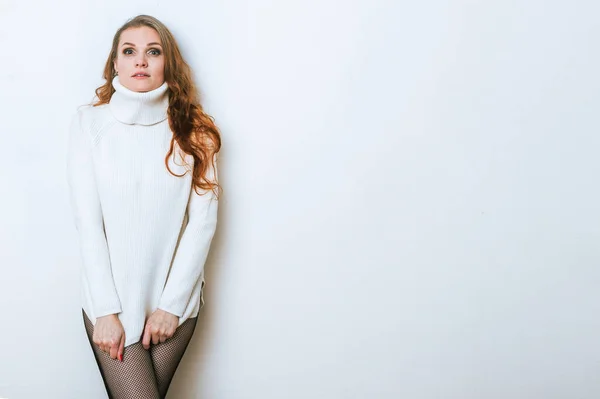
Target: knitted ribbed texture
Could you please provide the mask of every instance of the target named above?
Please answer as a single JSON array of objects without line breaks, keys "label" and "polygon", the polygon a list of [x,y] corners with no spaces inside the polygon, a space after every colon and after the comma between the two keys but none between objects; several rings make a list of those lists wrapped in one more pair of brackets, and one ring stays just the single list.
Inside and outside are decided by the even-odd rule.
[{"label": "knitted ribbed texture", "polygon": [[[117,75],[112,83],[116,90],[109,103],[96,107],[87,106],[77,112],[70,124],[67,166],[67,175],[75,224],[78,232],[82,261],[82,306],[94,325],[97,317],[117,313],[125,329],[127,346],[139,341],[147,318],[159,307],[178,316],[180,326],[187,318],[196,316],[203,305],[204,266],[216,227],[218,202],[211,190],[200,196],[192,189],[191,172],[180,178],[169,173],[164,163],[172,135],[167,119],[168,96],[166,83],[153,91],[142,93],[131,91],[120,84]],[[189,167],[183,166],[177,147],[169,161],[171,170],[176,174],[183,174]],[[193,166],[193,158],[188,155],[185,160]],[[216,170],[210,169],[209,178],[215,176]]]}]

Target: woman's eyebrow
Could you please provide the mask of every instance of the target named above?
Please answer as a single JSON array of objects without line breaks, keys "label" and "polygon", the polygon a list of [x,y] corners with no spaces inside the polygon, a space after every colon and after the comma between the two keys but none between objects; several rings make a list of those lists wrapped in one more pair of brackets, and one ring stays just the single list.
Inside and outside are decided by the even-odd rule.
[{"label": "woman's eyebrow", "polygon": [[[152,43],[148,43],[147,46],[156,45],[161,46],[161,44],[156,42],[150,42]],[[135,47],[136,47],[135,44],[127,42],[126,42],[121,45],[122,46],[129,45]]]}]

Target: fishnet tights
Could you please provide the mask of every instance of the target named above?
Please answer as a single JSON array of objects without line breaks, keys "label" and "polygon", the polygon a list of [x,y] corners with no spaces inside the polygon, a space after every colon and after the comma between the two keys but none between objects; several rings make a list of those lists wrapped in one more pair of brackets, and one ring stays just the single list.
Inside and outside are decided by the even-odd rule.
[{"label": "fishnet tights", "polygon": [[82,311],[87,335],[107,391],[109,399],[164,399],[172,379],[193,334],[198,317],[189,318],[177,328],[173,336],[164,342],[157,344],[150,344],[150,349],[144,349],[141,341],[126,347],[123,353],[123,362],[111,358],[109,354],[100,350],[92,341],[94,326],[82,309]]}]

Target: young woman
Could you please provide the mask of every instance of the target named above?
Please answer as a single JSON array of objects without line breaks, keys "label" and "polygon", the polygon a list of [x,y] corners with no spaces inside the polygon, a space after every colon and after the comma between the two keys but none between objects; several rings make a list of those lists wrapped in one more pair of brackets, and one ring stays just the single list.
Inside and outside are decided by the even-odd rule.
[{"label": "young woman", "polygon": [[164,398],[174,374],[194,331],[199,311],[203,306],[204,266],[217,224],[218,193],[217,156],[221,146],[221,135],[212,118],[203,111],[189,70],[170,31],[158,20],[150,16],[140,15],[128,21],[116,32],[103,74],[106,83],[95,90],[98,101],[77,111],[70,124],[67,171],[71,202],[83,261],[82,278],[82,314],[87,335],[110,398]]}]

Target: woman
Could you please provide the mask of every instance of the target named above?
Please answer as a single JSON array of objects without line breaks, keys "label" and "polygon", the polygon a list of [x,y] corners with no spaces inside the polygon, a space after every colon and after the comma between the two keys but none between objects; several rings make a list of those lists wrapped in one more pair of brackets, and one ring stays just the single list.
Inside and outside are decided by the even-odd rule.
[{"label": "woman", "polygon": [[98,101],[79,110],[70,124],[67,172],[71,200],[83,262],[82,285],[82,314],[90,343],[110,398],[164,398],[174,374],[194,331],[199,311],[203,305],[204,265],[216,227],[218,194],[217,155],[221,146],[220,134],[211,117],[202,111],[191,74],[170,31],[158,19],[141,14],[130,20],[116,32],[103,74],[106,83],[96,90]]}]

